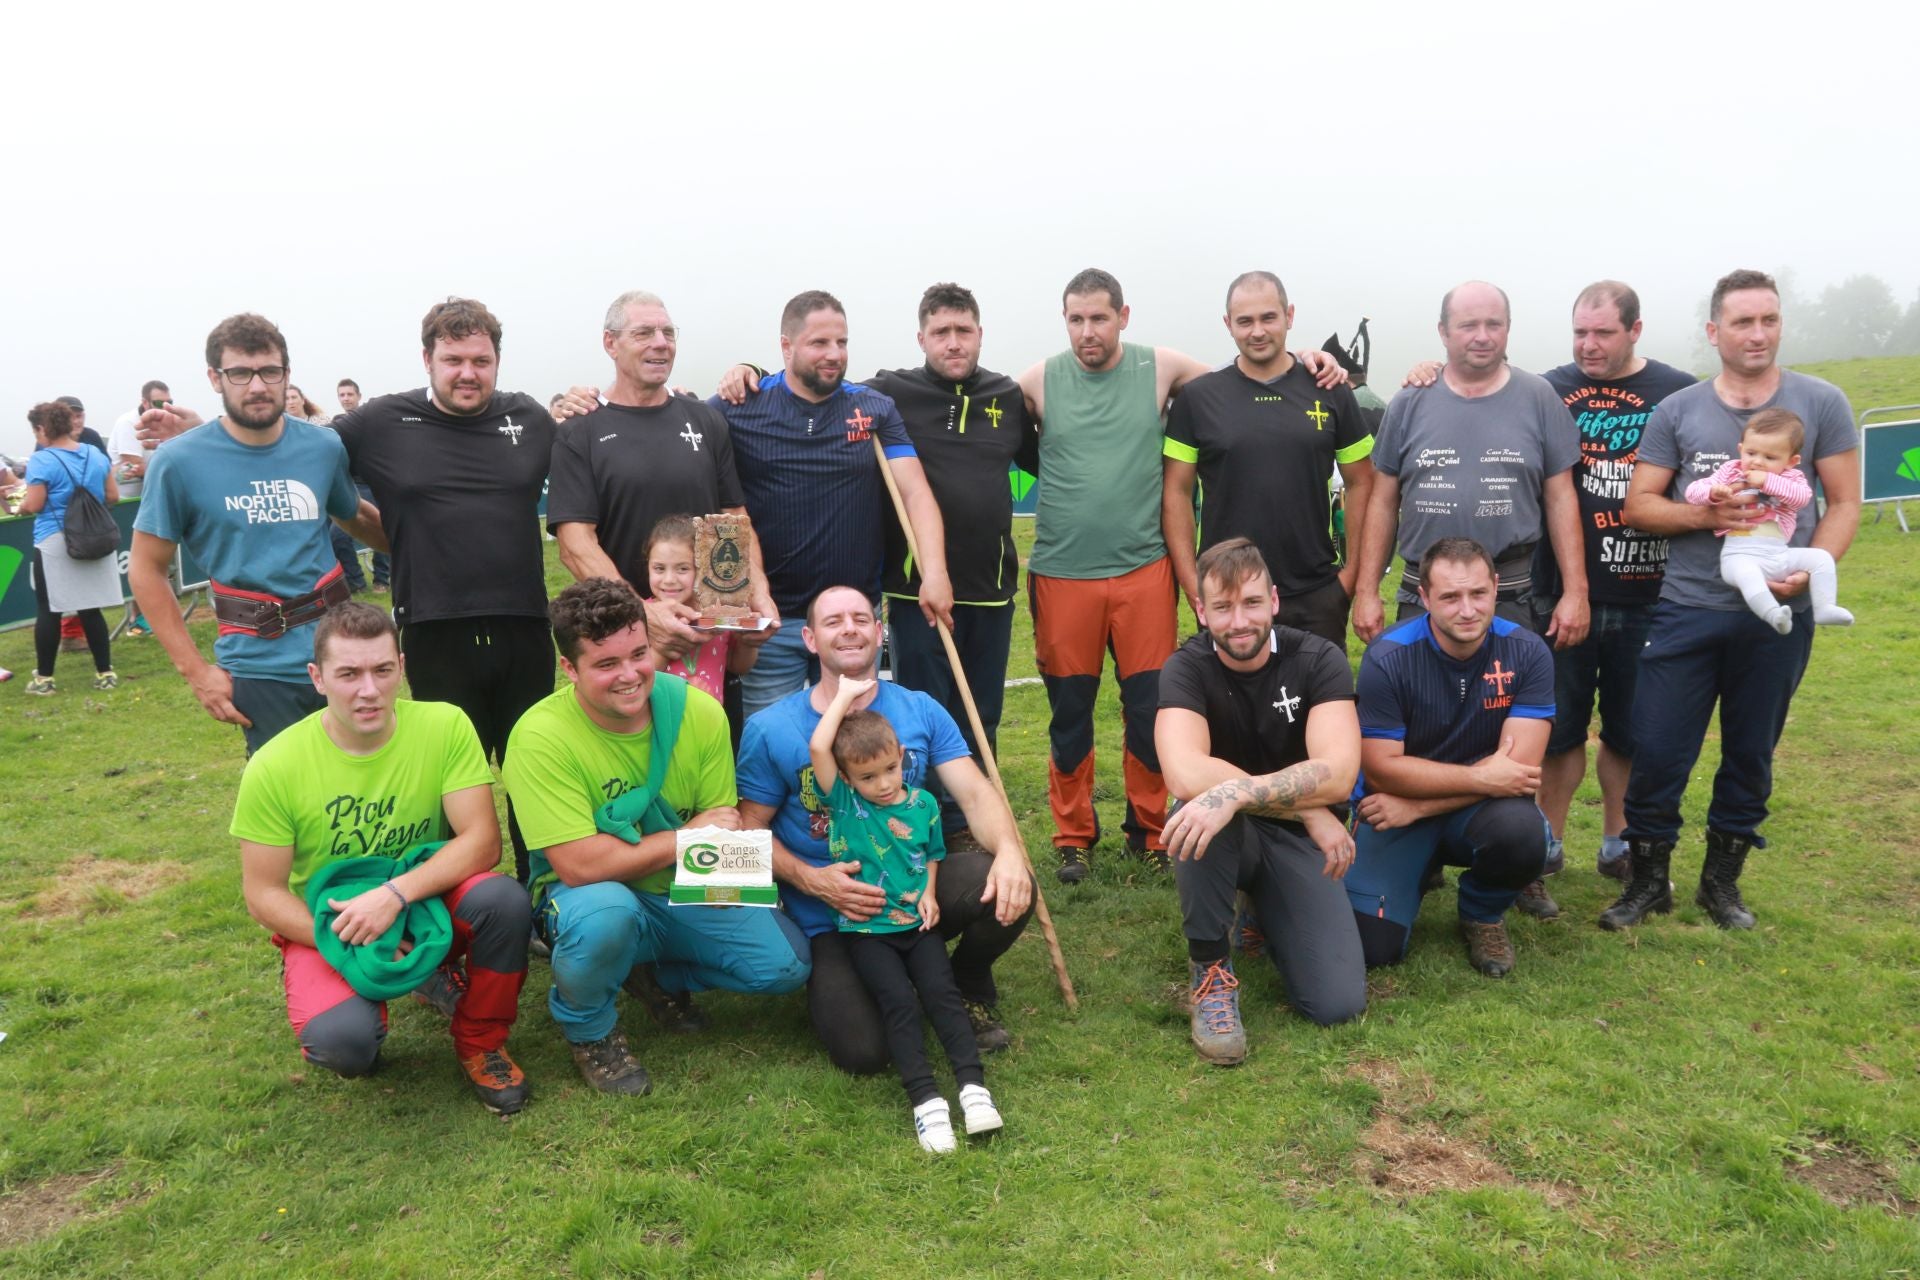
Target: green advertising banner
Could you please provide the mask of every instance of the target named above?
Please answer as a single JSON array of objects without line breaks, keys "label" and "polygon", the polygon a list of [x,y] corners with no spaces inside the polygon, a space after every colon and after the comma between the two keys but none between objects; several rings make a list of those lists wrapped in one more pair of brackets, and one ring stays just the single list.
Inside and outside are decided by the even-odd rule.
[{"label": "green advertising banner", "polygon": [[1867,502],[1920,499],[1920,419],[1865,423],[1861,431],[1863,496]]}]

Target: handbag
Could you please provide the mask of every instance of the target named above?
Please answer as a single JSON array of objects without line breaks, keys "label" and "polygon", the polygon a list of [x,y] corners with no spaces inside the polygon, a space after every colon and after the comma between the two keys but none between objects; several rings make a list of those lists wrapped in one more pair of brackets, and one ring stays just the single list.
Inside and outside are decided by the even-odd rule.
[{"label": "handbag", "polygon": [[117,551],[120,544],[120,530],[102,501],[83,484],[88,470],[84,460],[79,479],[75,479],[63,458],[60,463],[74,483],[65,514],[63,528],[67,555],[75,561],[91,561],[101,559]]}]

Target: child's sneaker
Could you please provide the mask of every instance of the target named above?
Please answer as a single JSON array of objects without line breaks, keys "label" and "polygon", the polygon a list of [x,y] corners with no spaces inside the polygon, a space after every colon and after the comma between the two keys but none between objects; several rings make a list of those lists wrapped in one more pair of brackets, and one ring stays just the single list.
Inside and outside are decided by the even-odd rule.
[{"label": "child's sneaker", "polygon": [[964,1130],[969,1137],[991,1135],[999,1131],[1003,1125],[1003,1118],[996,1108],[988,1090],[981,1084],[968,1084],[959,1090],[959,1101],[963,1115]]},{"label": "child's sneaker", "polygon": [[56,693],[55,679],[51,676],[35,673],[29,680],[25,689],[26,693],[37,696],[50,696]]},{"label": "child's sneaker", "polygon": [[919,1143],[923,1150],[934,1153],[953,1153],[956,1147],[948,1104],[944,1098],[936,1097],[913,1107],[913,1119]]},{"label": "child's sneaker", "polygon": [[97,691],[110,691],[118,688],[119,678],[113,670],[96,673],[91,686]]}]

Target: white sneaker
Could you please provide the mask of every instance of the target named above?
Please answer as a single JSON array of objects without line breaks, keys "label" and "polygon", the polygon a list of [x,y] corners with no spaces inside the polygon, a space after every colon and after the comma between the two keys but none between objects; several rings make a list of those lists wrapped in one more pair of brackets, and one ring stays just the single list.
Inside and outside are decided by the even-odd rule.
[{"label": "white sneaker", "polygon": [[933,1098],[913,1108],[913,1120],[920,1146],[926,1151],[936,1153],[950,1153],[956,1151],[956,1143],[952,1128],[948,1104],[944,1098]]},{"label": "white sneaker", "polygon": [[961,1088],[959,1095],[965,1130],[968,1136],[992,1135],[1003,1127],[1003,1118],[996,1108],[989,1092],[983,1085],[970,1084]]}]

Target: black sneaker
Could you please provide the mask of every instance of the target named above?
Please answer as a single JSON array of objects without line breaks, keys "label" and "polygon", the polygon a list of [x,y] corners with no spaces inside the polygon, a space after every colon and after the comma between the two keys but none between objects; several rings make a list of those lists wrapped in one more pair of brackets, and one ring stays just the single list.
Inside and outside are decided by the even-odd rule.
[{"label": "black sneaker", "polygon": [[651,1081],[644,1067],[633,1057],[623,1033],[616,1029],[603,1039],[583,1044],[573,1042],[569,1045],[572,1056],[583,1078],[598,1091],[617,1095],[641,1096],[651,1092]]},{"label": "black sneaker", "polygon": [[1006,1049],[1010,1043],[1010,1035],[999,1020],[997,1010],[988,1002],[965,999],[963,1003],[979,1050],[983,1053],[994,1053]]},{"label": "black sneaker", "polygon": [[688,1034],[704,1031],[708,1026],[708,1021],[695,1006],[689,993],[669,993],[657,983],[653,964],[643,964],[633,967],[623,985],[624,989],[636,999],[662,1029],[675,1033]]},{"label": "black sneaker", "polygon": [[1156,850],[1148,847],[1144,836],[1134,833],[1129,833],[1126,838],[1126,848],[1129,855],[1137,858],[1144,862],[1150,870],[1161,872],[1171,871],[1171,857],[1164,849]]},{"label": "black sneaker", "polygon": [[459,1000],[468,985],[464,972],[456,964],[448,963],[440,965],[429,978],[412,993],[415,1000],[448,1018],[453,1017]]},{"label": "black sneaker", "polygon": [[1056,874],[1061,883],[1070,885],[1079,883],[1085,879],[1090,868],[1090,851],[1079,846],[1064,845],[1055,847],[1061,861]]},{"label": "black sneaker", "polygon": [[522,1072],[502,1048],[461,1060],[461,1066],[476,1094],[485,1107],[497,1114],[510,1115],[524,1108],[530,1097],[530,1089]]}]

